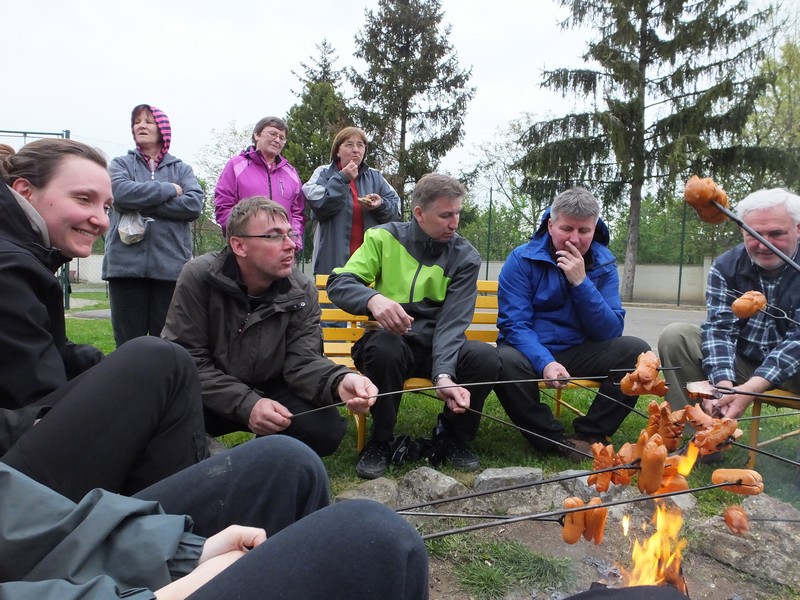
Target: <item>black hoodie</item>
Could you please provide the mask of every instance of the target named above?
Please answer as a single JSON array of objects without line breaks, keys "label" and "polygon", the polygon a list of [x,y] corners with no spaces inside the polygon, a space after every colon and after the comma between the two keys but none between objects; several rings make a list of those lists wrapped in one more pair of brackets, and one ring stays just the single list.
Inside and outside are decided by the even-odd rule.
[{"label": "black hoodie", "polygon": [[0,455],[4,454],[47,408],[41,401],[44,397],[101,360],[103,356],[101,351],[91,346],[73,344],[66,338],[62,288],[54,273],[69,260],[56,249],[46,247],[16,197],[6,185],[0,183],[0,357]]}]

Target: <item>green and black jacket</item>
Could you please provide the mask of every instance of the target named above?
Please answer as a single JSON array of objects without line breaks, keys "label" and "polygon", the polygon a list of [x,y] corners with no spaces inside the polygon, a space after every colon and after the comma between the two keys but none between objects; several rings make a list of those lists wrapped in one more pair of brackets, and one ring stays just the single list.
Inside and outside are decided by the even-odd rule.
[{"label": "green and black jacket", "polygon": [[331,301],[348,312],[371,316],[367,308],[368,300],[377,293],[399,303],[414,320],[411,334],[420,342],[431,346],[433,359],[432,376],[439,373],[455,374],[459,351],[465,340],[465,331],[472,320],[477,292],[476,284],[482,260],[476,249],[457,233],[449,242],[443,243],[430,239],[414,220],[402,223],[389,223],[366,230],[363,245],[355,252],[344,267],[334,269],[328,280],[327,289]]}]

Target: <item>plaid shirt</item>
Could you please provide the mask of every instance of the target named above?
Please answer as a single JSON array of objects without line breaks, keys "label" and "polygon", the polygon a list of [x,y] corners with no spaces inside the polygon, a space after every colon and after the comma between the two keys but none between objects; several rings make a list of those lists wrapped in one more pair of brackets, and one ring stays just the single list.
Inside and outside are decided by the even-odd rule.
[{"label": "plaid shirt", "polygon": [[[777,318],[760,311],[748,319],[739,319],[732,314],[731,303],[747,290],[735,290],[714,263],[709,271],[706,296],[708,313],[706,321],[702,325],[703,369],[713,384],[726,380],[736,383],[735,370],[734,366],[737,353],[759,365],[753,374],[769,380],[774,386],[779,386],[797,375],[800,371],[800,326],[792,323],[784,336],[777,330]],[[759,278],[761,282],[761,292],[766,296],[770,312],[771,301],[787,270],[785,270],[780,276],[774,279]],[[794,310],[787,310],[790,316],[794,316]]]}]

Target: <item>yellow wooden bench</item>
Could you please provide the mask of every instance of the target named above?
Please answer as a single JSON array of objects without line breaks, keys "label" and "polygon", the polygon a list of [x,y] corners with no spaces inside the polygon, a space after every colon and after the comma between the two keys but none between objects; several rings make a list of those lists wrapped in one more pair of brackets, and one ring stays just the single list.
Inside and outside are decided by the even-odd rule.
[{"label": "yellow wooden bench", "polygon": [[[326,292],[327,275],[316,275],[316,284],[319,294],[319,301],[322,307],[321,312],[324,354],[335,362],[355,369],[351,354],[352,345],[364,334],[363,324],[369,320],[366,316],[352,314],[332,306]],[[475,311],[470,325],[466,331],[467,339],[482,341],[492,344],[496,343],[498,332],[497,328],[498,306],[497,292],[498,282],[491,280],[477,280],[478,295],[475,302]],[[365,415],[354,415],[357,433],[357,447],[360,452],[365,442],[366,428]],[[554,390],[555,414],[559,417],[562,405],[579,415],[584,415],[581,411],[563,400],[562,389]],[[406,380],[404,390],[409,391],[433,386],[431,380],[417,377]],[[573,380],[566,388],[589,387],[600,387],[596,380]],[[545,388],[544,384],[539,384],[539,388]]]},{"label": "yellow wooden bench", "polygon": [[[751,417],[759,417],[761,414],[762,404],[768,404],[776,407],[787,408],[800,409],[800,403],[796,401],[780,399],[783,397],[796,397],[796,395],[779,389],[775,389],[768,392],[769,395],[775,396],[775,399],[756,398],[753,403]],[[759,420],[756,418],[750,422],[749,445],[752,448],[759,448],[790,437],[800,435],[800,429],[792,431],[771,439],[759,442]],[[748,469],[754,469],[756,462],[757,452],[750,450],[747,466]]]}]

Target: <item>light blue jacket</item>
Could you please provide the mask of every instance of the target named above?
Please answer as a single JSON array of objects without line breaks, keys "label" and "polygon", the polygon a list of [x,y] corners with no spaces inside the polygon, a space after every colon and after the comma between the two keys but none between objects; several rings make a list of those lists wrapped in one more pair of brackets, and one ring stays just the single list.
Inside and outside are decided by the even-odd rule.
[{"label": "light blue jacket", "polygon": [[[192,257],[191,223],[201,215],[204,199],[204,194],[190,166],[167,152],[153,172],[138,152],[130,150],[127,155],[115,158],[110,165],[114,205],[110,215],[110,226],[105,238],[105,254],[102,267],[102,279],[118,277],[145,278],[168,281],[176,281],[184,264]],[[144,239],[138,243],[127,246],[121,242],[117,229],[121,216],[124,211],[138,211],[145,217],[151,217]],[[178,184],[184,193],[178,196],[174,184]]]}]

